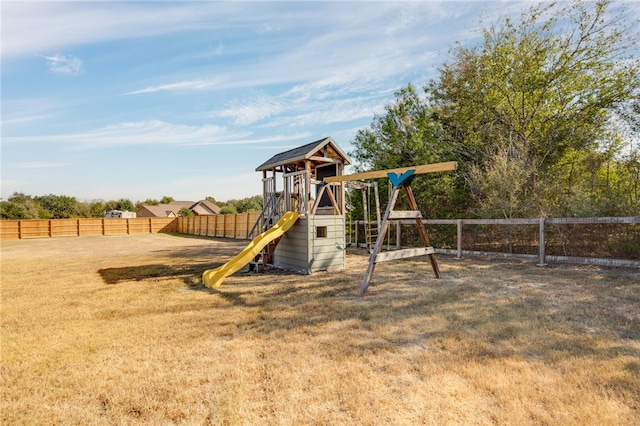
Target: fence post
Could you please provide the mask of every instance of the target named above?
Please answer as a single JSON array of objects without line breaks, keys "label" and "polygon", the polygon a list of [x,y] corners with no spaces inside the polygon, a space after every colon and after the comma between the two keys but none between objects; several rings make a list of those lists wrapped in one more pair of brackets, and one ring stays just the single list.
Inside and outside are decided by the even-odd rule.
[{"label": "fence post", "polygon": [[457,222],[457,257],[455,257],[459,260],[462,259],[462,219],[458,219]]},{"label": "fence post", "polygon": [[399,220],[398,221],[396,225],[396,247],[398,250],[401,249],[401,224]]},{"label": "fence post", "polygon": [[234,214],[233,223],[233,238],[237,238],[238,224],[239,214],[237,213]]},{"label": "fence post", "polygon": [[357,248],[359,247],[358,240],[358,220],[355,220],[354,223],[353,236],[355,244],[356,249]]},{"label": "fence post", "polygon": [[537,266],[546,266],[545,259],[545,218],[540,218],[539,223],[539,260]]},{"label": "fence post", "polygon": [[22,220],[19,220],[18,223],[18,239],[22,239]]}]

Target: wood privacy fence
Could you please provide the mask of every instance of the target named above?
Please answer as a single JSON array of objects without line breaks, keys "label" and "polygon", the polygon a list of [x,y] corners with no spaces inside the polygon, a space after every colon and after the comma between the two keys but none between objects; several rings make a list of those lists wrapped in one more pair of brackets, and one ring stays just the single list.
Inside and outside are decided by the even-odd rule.
[{"label": "wood privacy fence", "polygon": [[[459,259],[466,255],[497,257],[511,257],[529,259],[535,261],[540,265],[548,263],[567,263],[640,268],[640,216],[630,217],[562,218],[421,220],[427,228],[431,242],[437,253],[452,254]],[[419,243],[414,220],[396,220],[392,222],[384,241],[389,248],[411,247]],[[375,232],[376,225],[363,221],[356,221],[348,225],[348,242],[366,247],[371,228]]]},{"label": "wood privacy fence", "polygon": [[170,218],[89,218],[55,219],[11,220],[0,220],[0,240],[54,237],[112,235],[152,233],[167,233],[174,232],[197,235],[233,238],[240,239],[247,239],[252,226],[258,218],[259,212],[233,214]]},{"label": "wood privacy fence", "polygon": [[183,217],[177,218],[176,227],[176,232],[195,235],[232,238],[239,239],[248,239],[249,233],[260,215],[260,212],[248,212],[244,213],[217,215],[207,215],[191,217]]},{"label": "wood privacy fence", "polygon": [[19,239],[49,237],[112,235],[169,232],[176,232],[176,218],[78,218],[74,219],[53,219],[43,220],[39,219],[29,220],[0,220],[0,239],[4,240],[11,239]]}]

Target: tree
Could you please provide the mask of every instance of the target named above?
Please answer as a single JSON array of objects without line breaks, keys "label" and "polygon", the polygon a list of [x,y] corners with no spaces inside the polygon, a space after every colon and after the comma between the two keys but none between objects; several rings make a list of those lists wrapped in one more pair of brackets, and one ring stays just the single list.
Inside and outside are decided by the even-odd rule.
[{"label": "tree", "polygon": [[537,187],[531,188],[528,182],[535,181],[533,175],[537,172],[524,153],[525,149],[522,145],[516,143],[506,148],[502,148],[486,162],[482,168],[476,164],[471,167],[468,178],[472,195],[477,200],[476,213],[482,217],[503,218],[508,219],[524,216],[537,210],[536,216],[545,214],[541,209],[545,206],[541,202]]},{"label": "tree", "polygon": [[162,204],[168,204],[174,201],[174,198],[169,196],[163,196],[159,203]]},{"label": "tree", "polygon": [[128,211],[135,211],[135,206],[133,202],[131,200],[122,198],[115,202],[115,210]]},{"label": "tree", "polygon": [[[446,161],[450,161],[453,157],[443,138],[440,124],[434,120],[433,112],[425,95],[421,96],[414,86],[410,84],[395,93],[395,100],[385,107],[385,113],[374,117],[372,124],[367,128],[358,131],[352,143],[355,148],[351,154],[358,163],[357,170],[379,170]],[[416,179],[412,185],[420,208],[429,216],[448,217],[459,215],[465,204],[465,199],[459,195],[464,182],[457,179],[455,173],[445,175],[426,175]],[[383,205],[387,202],[388,182],[382,179],[379,183],[379,192]],[[361,196],[357,195],[349,199],[355,208],[354,214],[360,215],[362,210]],[[405,199],[401,199],[400,206]]]},{"label": "tree", "polygon": [[[534,168],[514,201],[520,203],[540,184],[535,180],[548,178],[548,172],[565,161],[568,152],[595,151],[612,139],[610,121],[615,111],[630,111],[621,107],[637,98],[640,87],[640,61],[632,54],[637,44],[637,32],[628,26],[621,15],[612,17],[607,13],[610,1],[595,2],[584,2],[544,4],[533,7],[518,20],[504,18],[496,25],[484,30],[484,44],[473,48],[455,47],[453,61],[442,66],[439,78],[430,83],[428,90],[436,118],[442,125],[445,136],[465,172],[473,170],[477,181],[479,171],[486,168],[487,176],[506,153],[518,147],[520,160]],[[624,117],[633,121],[633,113]]]},{"label": "tree", "polygon": [[41,213],[45,213],[35,200],[30,196],[23,193],[14,192],[12,196],[6,201],[0,201],[0,218],[5,219],[36,219],[41,217]]},{"label": "tree", "polygon": [[[79,205],[77,199],[69,196],[48,194],[50,195],[33,197],[34,199],[47,213],[46,219],[47,218],[57,219],[79,217]],[[40,217],[46,218],[42,214]]]},{"label": "tree", "polygon": [[238,200],[232,200],[233,202],[230,201],[229,204],[234,205],[238,213],[251,212],[258,212],[262,211],[263,203],[262,196],[258,195],[257,196],[249,197]]},{"label": "tree", "polygon": [[80,204],[81,214],[84,217],[101,217],[106,210],[105,206],[105,202],[102,200],[94,200],[86,204]]},{"label": "tree", "polygon": [[178,215],[180,217],[193,217],[196,215],[188,208],[184,207],[179,210]]},{"label": "tree", "polygon": [[[624,186],[621,178],[623,171],[633,177],[637,150],[630,145],[630,156],[622,157],[620,149],[609,149],[621,140],[621,121],[637,135],[640,112],[640,62],[637,56],[638,31],[624,19],[622,11],[615,15],[608,13],[611,1],[589,2],[576,1],[572,3],[541,3],[531,8],[518,19],[503,18],[495,25],[483,30],[483,43],[474,47],[455,46],[452,60],[442,65],[438,76],[427,85],[422,96],[410,85],[400,90],[383,115],[375,116],[371,126],[358,132],[353,143],[355,149],[352,154],[363,169],[382,169],[422,163],[457,160],[458,172],[417,179],[414,183],[421,207],[437,206],[440,217],[464,214],[497,214],[501,216],[551,214],[558,213],[557,195],[564,190],[555,186],[568,183],[559,178],[576,152],[599,153],[606,156],[604,185],[594,186],[609,211],[622,210],[620,206],[613,208],[611,197],[616,197],[622,193],[613,189]],[[511,205],[507,207],[499,196],[508,186]],[[564,210],[571,213],[571,205]]]},{"label": "tree", "polygon": [[235,207],[231,205],[225,205],[221,207],[220,215],[221,214],[233,214],[237,213],[237,211]]}]

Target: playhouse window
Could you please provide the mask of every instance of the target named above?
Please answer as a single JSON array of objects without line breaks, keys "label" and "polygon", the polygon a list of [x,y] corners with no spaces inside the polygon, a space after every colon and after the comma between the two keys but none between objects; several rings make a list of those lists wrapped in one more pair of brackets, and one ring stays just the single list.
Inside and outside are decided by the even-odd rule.
[{"label": "playhouse window", "polygon": [[317,226],[316,229],[316,238],[327,238],[327,226]]}]

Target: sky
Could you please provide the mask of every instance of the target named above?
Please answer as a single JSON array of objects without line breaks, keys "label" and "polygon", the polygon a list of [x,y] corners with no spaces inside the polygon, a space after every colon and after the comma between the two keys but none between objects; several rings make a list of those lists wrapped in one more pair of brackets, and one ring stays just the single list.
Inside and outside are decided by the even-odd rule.
[{"label": "sky", "polygon": [[479,30],[504,14],[524,11],[531,3],[512,1],[339,2],[335,1],[228,2],[114,1],[31,2],[1,1],[1,198],[7,200],[15,191],[34,196],[52,194],[76,197],[80,201],[129,199],[134,202],[171,196],[175,199],[195,201],[211,196],[220,202],[262,194],[261,174],[254,169],[275,154],[330,136],[346,153],[353,150],[351,143],[358,130],[368,127],[393,99],[396,91],[410,83],[420,87],[437,76],[438,67],[450,59],[450,49],[457,41],[468,48],[481,42]]}]

